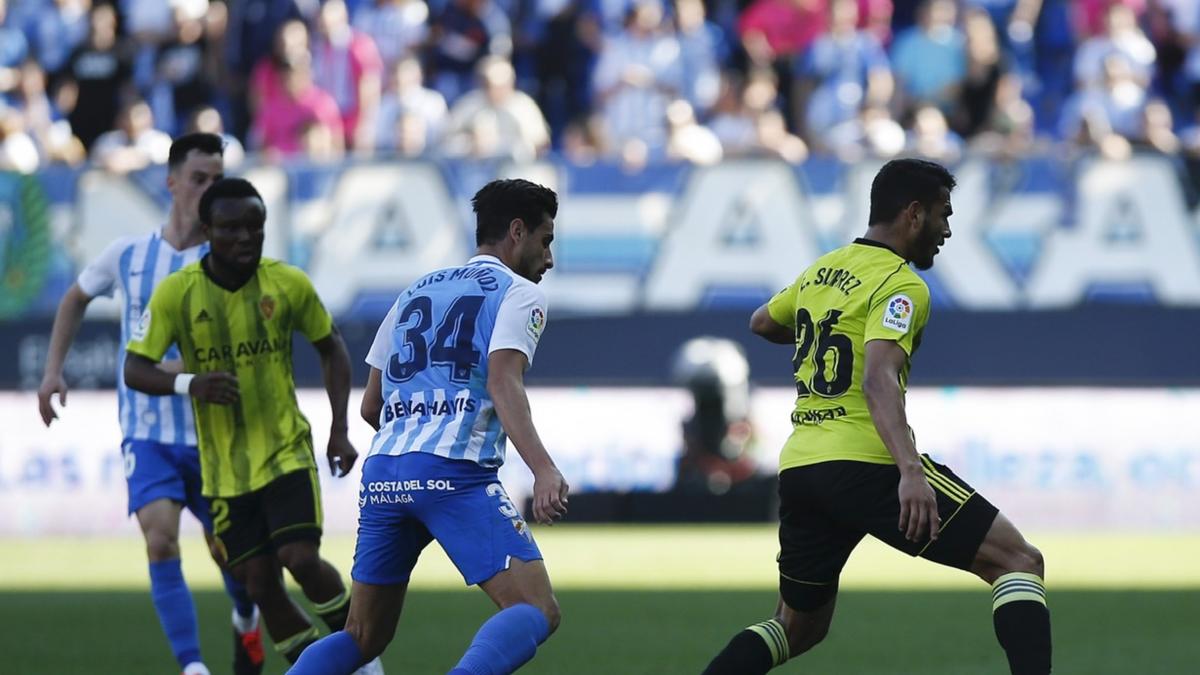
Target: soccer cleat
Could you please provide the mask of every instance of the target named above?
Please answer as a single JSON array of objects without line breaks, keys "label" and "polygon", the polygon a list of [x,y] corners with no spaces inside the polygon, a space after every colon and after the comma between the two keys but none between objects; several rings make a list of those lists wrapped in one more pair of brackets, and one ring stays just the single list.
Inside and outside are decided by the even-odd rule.
[{"label": "soccer cleat", "polygon": [[233,671],[234,675],[261,675],[265,659],[263,645],[261,628],[258,621],[259,614],[256,607],[254,614],[250,620],[253,627],[246,631],[239,630],[239,624],[244,620],[235,613],[234,618],[233,636],[234,642],[234,658]]},{"label": "soccer cleat", "polygon": [[211,675],[210,672],[204,664],[200,662],[193,662],[186,665],[182,671],[182,675]]},{"label": "soccer cleat", "polygon": [[351,675],[384,675],[384,671],[380,659],[377,657],[361,667]]}]

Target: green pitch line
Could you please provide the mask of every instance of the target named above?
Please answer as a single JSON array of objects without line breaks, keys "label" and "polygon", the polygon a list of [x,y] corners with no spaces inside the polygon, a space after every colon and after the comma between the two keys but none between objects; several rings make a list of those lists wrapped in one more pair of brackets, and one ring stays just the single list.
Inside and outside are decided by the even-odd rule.
[{"label": "green pitch line", "polygon": [[[556,588],[727,589],[774,589],[776,582],[776,532],[773,526],[608,526],[560,525],[552,528],[538,527],[534,529]],[[1117,589],[1200,588],[1200,533],[1173,535],[1094,535],[1032,534],[1029,539],[1045,553],[1048,585],[1051,589]],[[136,538],[112,539],[10,539],[0,541],[0,589],[147,589],[146,564],[141,541]],[[975,589],[981,583],[968,574],[909,558],[867,538],[851,558],[843,577],[844,589]],[[437,545],[428,547],[414,575],[414,589],[463,589],[461,578]],[[184,572],[193,588],[220,588],[220,580],[199,536],[183,541]],[[348,575],[352,558],[352,536],[327,537],[322,553]]]},{"label": "green pitch line", "polygon": [[[560,628],[521,675],[697,675],[734,632],[769,615],[775,604],[769,589],[732,591],[634,591],[566,589],[558,593],[564,617]],[[1005,675],[1009,669],[992,633],[989,593],[981,590],[901,592],[850,590],[841,593],[829,638],[811,652],[773,672],[800,675]],[[0,592],[0,672],[17,674],[54,673],[117,675],[177,672],[145,591],[139,591],[91,593],[63,592]],[[1195,639],[1195,610],[1200,604],[1200,591],[1052,591],[1049,601],[1054,620],[1055,672],[1073,675],[1176,675],[1193,672],[1200,652]],[[458,659],[477,628],[494,610],[484,594],[426,590],[410,592],[394,642],[384,656],[386,672],[425,675],[445,673]],[[203,652],[214,673],[230,671],[229,601],[217,590],[196,593]],[[267,675],[283,673],[284,663],[268,649]]]}]

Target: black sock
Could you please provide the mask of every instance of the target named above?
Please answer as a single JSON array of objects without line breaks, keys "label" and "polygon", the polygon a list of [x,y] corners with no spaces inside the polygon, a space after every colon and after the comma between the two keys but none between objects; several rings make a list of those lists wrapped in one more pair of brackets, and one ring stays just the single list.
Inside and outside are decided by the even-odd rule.
[{"label": "black sock", "polygon": [[764,674],[787,660],[789,651],[785,629],[779,621],[772,619],[749,627],[735,635],[722,651],[712,660],[702,675],[757,675]]},{"label": "black sock", "polygon": [[349,592],[344,591],[340,594],[327,602],[314,605],[314,610],[326,624],[332,632],[343,630],[348,617],[350,598]]},{"label": "black sock", "polygon": [[999,643],[1006,652],[1012,675],[1045,675],[1051,672],[1051,635],[1050,616],[1045,600],[1045,591],[1042,579],[1033,573],[1013,572],[1000,577],[993,583],[993,617],[995,630]]}]

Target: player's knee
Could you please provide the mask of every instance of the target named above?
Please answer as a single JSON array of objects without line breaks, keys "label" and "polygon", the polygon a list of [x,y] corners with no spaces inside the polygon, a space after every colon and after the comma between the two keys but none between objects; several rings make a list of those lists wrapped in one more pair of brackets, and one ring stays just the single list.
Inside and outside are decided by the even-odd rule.
[{"label": "player's knee", "polygon": [[180,551],[177,537],[165,532],[150,530],[145,533],[146,548],[148,559],[152,562],[175,559],[180,557]]},{"label": "player's knee", "polygon": [[783,616],[777,617],[784,625],[788,639],[789,653],[789,658],[798,656],[811,649],[825,639],[830,629],[830,622],[827,618],[793,613],[789,616]]},{"label": "player's knee", "polygon": [[551,598],[548,602],[539,603],[537,606],[547,620],[549,627],[549,633],[552,634],[556,631],[561,621],[561,610],[559,605],[555,599]]},{"label": "player's knee", "polygon": [[1023,549],[1019,554],[1020,558],[1021,571],[1032,572],[1040,577],[1044,578],[1045,574],[1044,565],[1044,558],[1042,552],[1031,544],[1025,541]]},{"label": "player's knee", "polygon": [[278,553],[279,559],[297,581],[305,580],[319,573],[320,567],[320,558],[315,548],[306,546],[287,546],[280,549]]},{"label": "player's knee", "polygon": [[358,647],[365,661],[370,661],[382,654],[390,641],[391,636],[383,635],[381,631],[364,622],[354,621],[353,614],[346,624],[344,629],[352,638]]}]

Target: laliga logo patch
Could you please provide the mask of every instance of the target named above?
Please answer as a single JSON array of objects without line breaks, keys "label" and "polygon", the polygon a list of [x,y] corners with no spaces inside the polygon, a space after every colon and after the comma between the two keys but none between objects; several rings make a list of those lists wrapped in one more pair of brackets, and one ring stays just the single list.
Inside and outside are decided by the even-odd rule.
[{"label": "laliga logo patch", "polygon": [[545,312],[539,307],[534,307],[531,311],[529,322],[527,328],[529,333],[533,338],[538,339],[545,325]]},{"label": "laliga logo patch", "polygon": [[914,311],[913,303],[907,295],[897,294],[890,299],[883,314],[882,325],[887,328],[903,333],[908,332]]}]

